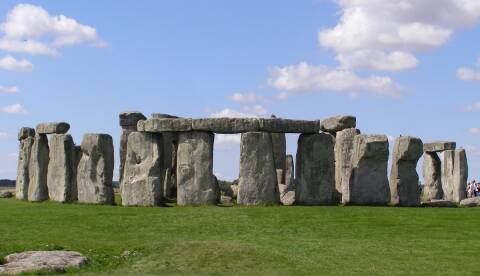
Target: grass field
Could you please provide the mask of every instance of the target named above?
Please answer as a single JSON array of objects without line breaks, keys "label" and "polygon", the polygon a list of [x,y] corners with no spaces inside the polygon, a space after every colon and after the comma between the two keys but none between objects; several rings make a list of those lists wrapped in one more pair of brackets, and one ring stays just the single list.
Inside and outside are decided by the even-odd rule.
[{"label": "grass field", "polygon": [[178,207],[146,208],[69,204],[20,202],[13,199],[0,199],[0,258],[18,251],[63,249],[79,251],[89,257],[89,265],[79,270],[71,270],[67,272],[88,275],[156,275],[160,274],[231,275],[346,275],[350,274],[361,275],[433,275],[480,275],[480,209],[389,208],[375,207],[255,207]]}]

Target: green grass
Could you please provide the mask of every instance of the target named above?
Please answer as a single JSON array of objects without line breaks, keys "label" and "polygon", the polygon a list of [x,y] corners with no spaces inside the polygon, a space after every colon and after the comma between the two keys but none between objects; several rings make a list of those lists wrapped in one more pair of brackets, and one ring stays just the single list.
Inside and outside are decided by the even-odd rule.
[{"label": "green grass", "polygon": [[[13,199],[0,200],[0,258],[14,252],[29,250],[46,250],[61,249],[78,251],[86,255],[90,261],[87,267],[67,272],[89,275],[156,275],[160,274],[231,275],[310,275],[314,274],[359,275],[427,275],[480,275],[480,209],[459,208],[455,209],[370,207],[259,207],[255,208],[239,207],[202,207],[146,208],[69,204],[20,202]],[[132,252],[129,256],[121,256],[125,250]]]}]

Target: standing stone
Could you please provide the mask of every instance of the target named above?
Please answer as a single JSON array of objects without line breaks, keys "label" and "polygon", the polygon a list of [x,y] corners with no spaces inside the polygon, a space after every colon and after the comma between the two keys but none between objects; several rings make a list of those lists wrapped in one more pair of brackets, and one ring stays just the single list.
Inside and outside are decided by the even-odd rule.
[{"label": "standing stone", "polygon": [[423,169],[424,185],[422,195],[422,201],[440,200],[443,199],[443,192],[441,174],[442,166],[440,158],[436,152],[424,152],[424,158]]},{"label": "standing stone", "polygon": [[147,119],[142,113],[138,112],[123,112],[119,114],[119,119],[120,125],[122,129],[120,141],[120,152],[119,150],[120,157],[119,180],[121,184],[122,180],[124,170],[127,144],[130,133],[137,131],[137,125],[138,121]]},{"label": "standing stone", "polygon": [[76,160],[75,147],[72,136],[68,134],[52,134],[49,142],[50,154],[50,159],[48,167],[48,174],[47,179],[49,198],[54,201],[63,202],[71,202],[76,200],[76,180],[74,171]]},{"label": "standing stone", "polygon": [[464,148],[457,150],[448,150],[444,151],[444,157],[442,175],[442,186],[444,194],[444,199],[450,201],[458,203],[462,200],[466,198],[466,192],[468,173],[468,167],[466,155]]},{"label": "standing stone", "polygon": [[30,178],[29,169],[30,158],[32,149],[34,142],[35,130],[32,128],[22,128],[20,131],[18,136],[20,141],[19,152],[17,171],[16,186],[16,198],[20,200],[28,200],[28,190]]},{"label": "standing stone", "polygon": [[298,141],[296,161],[296,172],[295,203],[302,205],[328,205],[335,204],[335,171],[334,150],[335,138],[331,135],[327,133],[321,133],[317,134],[301,134]]},{"label": "standing stone", "polygon": [[219,202],[220,197],[218,184],[213,173],[213,156],[214,134],[210,132],[196,131],[179,133],[178,139],[177,160],[177,204],[181,206],[192,205],[198,205],[215,204]]},{"label": "standing stone", "polygon": [[49,152],[48,139],[46,135],[42,134],[36,134],[32,148],[29,163],[29,170],[30,178],[28,192],[28,201],[42,201],[48,199],[48,194],[47,179],[49,159]]},{"label": "standing stone", "polygon": [[262,132],[249,132],[241,134],[240,172],[239,177],[237,203],[245,205],[275,204],[279,204],[279,193],[275,167],[275,163],[272,142],[272,137],[270,133]]},{"label": "standing stone", "polygon": [[83,203],[106,204],[114,204],[114,194],[112,184],[114,161],[114,153],[112,137],[107,134],[84,134],[81,146],[82,153],[77,170],[77,179],[78,201]]},{"label": "standing stone", "polygon": [[128,136],[127,153],[125,162],[124,175],[121,185],[122,205],[127,206],[156,206],[161,204],[163,195],[163,181],[164,173],[163,169],[162,142],[162,135],[158,134],[138,132],[133,132]]},{"label": "standing stone", "polygon": [[273,152],[275,165],[276,171],[277,169],[279,179],[278,180],[279,183],[285,184],[285,177],[286,155],[286,140],[285,133],[271,133],[272,138]]},{"label": "standing stone", "polygon": [[287,155],[286,158],[285,180],[285,185],[286,185],[288,189],[293,190],[295,189],[294,180],[294,165],[293,156],[291,155]]},{"label": "standing stone", "polygon": [[344,130],[343,130],[336,133],[335,154],[335,187],[338,194],[341,194],[343,190],[343,186],[348,185],[349,181],[349,177],[351,173],[353,149],[354,141],[355,136],[359,134],[359,130],[354,128],[349,128]]},{"label": "standing stone", "polygon": [[388,138],[384,135],[356,135],[354,140],[351,174],[349,178],[349,185],[343,186],[342,200],[344,204],[363,205],[387,205],[390,200],[390,192],[389,183],[387,175],[387,166],[389,154],[389,149]]},{"label": "standing stone", "polygon": [[391,204],[402,206],[420,206],[420,195],[419,178],[416,169],[418,160],[423,153],[423,143],[419,138],[404,136],[396,139],[393,152],[392,163],[390,178]]}]

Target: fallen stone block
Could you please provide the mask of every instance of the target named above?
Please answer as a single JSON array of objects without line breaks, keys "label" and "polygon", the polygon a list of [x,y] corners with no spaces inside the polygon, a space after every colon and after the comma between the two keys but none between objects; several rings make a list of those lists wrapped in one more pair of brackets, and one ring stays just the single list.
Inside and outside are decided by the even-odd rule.
[{"label": "fallen stone block", "polygon": [[49,123],[41,123],[36,126],[36,130],[37,134],[63,134],[67,133],[70,128],[69,124],[65,122],[53,122]]},{"label": "fallen stone block", "polygon": [[460,206],[465,207],[479,207],[480,205],[480,197],[474,197],[472,198],[468,198],[464,199],[460,202]]},{"label": "fallen stone block", "polygon": [[348,115],[344,116],[345,115],[338,115],[340,116],[336,116],[328,118],[321,120],[321,130],[325,132],[335,133],[342,130],[350,128],[355,128],[356,126],[356,118],[357,117]]},{"label": "fallen stone block", "polygon": [[430,201],[426,201],[421,203],[421,206],[424,207],[439,207],[452,208],[457,207],[457,204],[453,202],[446,200],[432,200]]},{"label": "fallen stone block", "polygon": [[447,150],[455,150],[456,146],[456,142],[436,141],[437,142],[425,143],[424,145],[424,149],[423,147],[424,152],[439,152]]},{"label": "fallen stone block", "polygon": [[67,268],[79,268],[83,266],[87,263],[87,258],[79,253],[72,251],[29,251],[25,252],[11,254],[5,257],[5,264],[0,265],[0,274],[4,274],[13,275],[23,273],[43,271],[41,272],[60,273],[64,273]]}]

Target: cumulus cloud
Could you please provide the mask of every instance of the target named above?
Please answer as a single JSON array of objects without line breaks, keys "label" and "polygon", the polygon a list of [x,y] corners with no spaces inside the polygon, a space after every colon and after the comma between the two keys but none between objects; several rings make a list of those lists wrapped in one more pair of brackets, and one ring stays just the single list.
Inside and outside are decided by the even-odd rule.
[{"label": "cumulus cloud", "polygon": [[252,107],[244,107],[245,111],[243,112],[228,108],[226,108],[220,111],[210,114],[209,117],[214,118],[256,118],[266,114],[268,111],[262,106],[260,105],[256,105]]},{"label": "cumulus cloud", "polygon": [[214,142],[216,147],[225,148],[230,148],[235,147],[239,145],[241,140],[241,134],[215,134],[215,138]]},{"label": "cumulus cloud", "polygon": [[26,114],[27,112],[21,104],[12,104],[14,105],[5,106],[0,108],[0,111],[4,113],[17,114]]},{"label": "cumulus cloud", "polygon": [[476,111],[480,111],[480,101],[476,101],[478,102],[474,102],[468,105],[465,109],[465,111],[472,112]]},{"label": "cumulus cloud", "polygon": [[[373,75],[366,78],[361,78],[355,73],[349,70],[339,69],[333,69],[323,65],[317,66],[312,66],[305,62],[284,67],[277,67],[272,70],[268,84],[278,89],[290,92],[300,92],[304,91],[311,92],[346,92],[355,95],[361,92],[370,92],[379,95],[398,97],[401,92],[400,87],[390,77],[382,77]],[[281,96],[286,98],[286,95]]]},{"label": "cumulus cloud", "polygon": [[17,86],[6,87],[0,86],[0,93],[11,94],[15,94],[20,92],[20,91]]},{"label": "cumulus cloud", "polygon": [[0,59],[0,69],[11,71],[29,71],[33,70],[33,66],[30,62],[25,59],[18,60],[11,56],[12,55],[8,55]]},{"label": "cumulus cloud", "polygon": [[341,18],[336,26],[322,30],[318,35],[319,44],[323,47],[331,49],[336,53],[336,58],[345,69],[363,69],[381,71],[397,71],[409,69],[416,67],[418,62],[414,54],[415,52],[433,49],[442,46],[449,40],[456,29],[471,26],[477,23],[480,18],[480,0],[407,0],[397,1],[375,0],[336,0],[341,10]]},{"label": "cumulus cloud", "polygon": [[8,137],[8,134],[5,132],[0,132],[0,139],[3,138]]},{"label": "cumulus cloud", "polygon": [[476,71],[476,70],[464,67],[462,67],[458,69],[456,74],[458,79],[465,81],[480,81],[480,71]]},{"label": "cumulus cloud", "polygon": [[469,131],[470,133],[475,134],[480,134],[480,128],[470,128]]},{"label": "cumulus cloud", "polygon": [[98,36],[96,29],[90,26],[81,24],[74,19],[61,15],[50,15],[46,10],[41,7],[29,4],[19,4],[12,9],[7,15],[6,21],[0,25],[0,29],[4,35],[0,40],[0,49],[11,52],[19,52],[33,54],[50,55],[54,55],[58,53],[57,49],[67,46],[71,46],[85,43],[94,46],[104,46],[105,44]]},{"label": "cumulus cloud", "polygon": [[254,92],[248,92],[244,93],[235,93],[230,96],[230,99],[236,102],[243,103],[250,103],[257,102],[263,100],[263,97],[258,95]]}]

